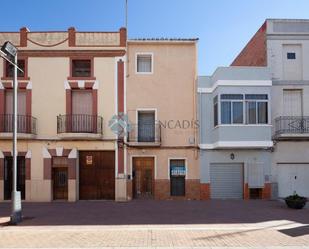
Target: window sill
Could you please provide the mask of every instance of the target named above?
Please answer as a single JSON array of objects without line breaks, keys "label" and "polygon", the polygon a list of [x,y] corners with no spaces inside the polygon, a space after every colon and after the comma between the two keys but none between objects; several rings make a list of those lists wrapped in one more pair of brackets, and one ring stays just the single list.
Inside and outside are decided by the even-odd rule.
[{"label": "window sill", "polygon": [[67,80],[96,80],[96,77],[75,77],[69,76],[71,77],[67,77]]},{"label": "window sill", "polygon": [[270,124],[221,124],[214,127],[214,129],[216,129],[222,127],[272,127],[272,125]]},{"label": "window sill", "polygon": [[[22,140],[25,139],[33,139],[37,136],[35,134],[23,133],[17,133],[17,138]],[[0,140],[12,139],[13,137],[13,133],[9,132],[1,132],[0,135]]]},{"label": "window sill", "polygon": [[[30,77],[19,77],[16,79],[20,80],[29,81],[30,79]],[[13,77],[1,77],[1,80],[8,80],[12,81],[13,79]]]},{"label": "window sill", "polygon": [[153,72],[135,72],[136,75],[153,75]]}]

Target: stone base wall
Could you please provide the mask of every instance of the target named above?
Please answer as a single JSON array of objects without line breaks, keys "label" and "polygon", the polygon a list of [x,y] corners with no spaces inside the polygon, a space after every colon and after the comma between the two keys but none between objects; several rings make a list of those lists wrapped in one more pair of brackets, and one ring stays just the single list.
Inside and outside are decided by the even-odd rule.
[{"label": "stone base wall", "polygon": [[167,179],[157,179],[155,180],[154,193],[154,198],[157,200],[165,200],[170,199],[170,181]]},{"label": "stone base wall", "polygon": [[209,200],[210,198],[210,184],[208,183],[201,183],[200,186],[200,199],[203,200]]},{"label": "stone base wall", "polygon": [[[210,183],[201,183],[200,186],[200,199],[203,200],[207,200],[211,199],[210,192],[210,187],[211,189]],[[261,192],[260,199],[268,200],[271,199],[271,183],[265,183],[264,187]],[[250,189],[247,183],[245,183],[244,186],[244,190],[243,199],[245,200],[249,200],[250,198]]]},{"label": "stone base wall", "polygon": [[186,199],[195,200],[200,200],[200,192],[201,194],[200,187],[200,180],[198,179],[187,179],[186,182]]},{"label": "stone base wall", "polygon": [[157,200],[200,200],[200,181],[197,179],[186,179],[185,186],[185,196],[171,196],[170,193],[170,180],[168,179],[158,179],[156,180],[155,181],[155,185],[154,198]]},{"label": "stone base wall", "polygon": [[266,183],[265,182],[264,187],[262,191],[262,199],[270,200],[271,198],[271,191],[272,193],[271,188],[271,183]]}]

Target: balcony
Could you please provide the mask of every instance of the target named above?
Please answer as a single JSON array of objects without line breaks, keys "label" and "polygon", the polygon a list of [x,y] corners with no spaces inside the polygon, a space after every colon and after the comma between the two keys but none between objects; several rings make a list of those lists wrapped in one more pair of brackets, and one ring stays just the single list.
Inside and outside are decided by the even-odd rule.
[{"label": "balcony", "polygon": [[[26,138],[31,137],[36,134],[36,128],[37,119],[31,116],[23,115],[17,115],[17,127],[18,137],[21,138]],[[13,118],[13,114],[7,114],[3,115],[0,115],[0,133],[8,133],[6,134],[1,134],[1,138],[6,138],[6,137],[10,138],[12,136],[14,123]]]},{"label": "balcony", "polygon": [[66,138],[90,138],[88,139],[95,138],[101,138],[103,131],[103,118],[99,116],[95,115],[74,114],[70,115],[61,115],[57,116],[57,132],[61,137]]},{"label": "balcony", "polygon": [[307,116],[280,116],[275,119],[275,138],[278,139],[308,139],[309,137],[309,117]]},{"label": "balcony", "polygon": [[136,146],[160,146],[161,144],[161,126],[158,122],[153,124],[144,124],[140,125],[136,124],[131,124],[131,128],[128,134],[127,138],[129,145]]}]

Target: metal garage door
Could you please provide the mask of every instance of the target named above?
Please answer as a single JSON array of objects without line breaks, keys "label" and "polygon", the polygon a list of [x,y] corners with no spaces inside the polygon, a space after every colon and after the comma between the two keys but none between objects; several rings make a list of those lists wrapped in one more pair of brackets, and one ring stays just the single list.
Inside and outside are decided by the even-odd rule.
[{"label": "metal garage door", "polygon": [[215,163],[210,165],[210,180],[211,198],[216,199],[243,199],[243,164],[223,164]]},{"label": "metal garage door", "polygon": [[294,193],[295,190],[297,194],[304,196],[309,197],[309,164],[278,164],[278,185],[279,197],[285,197]]}]

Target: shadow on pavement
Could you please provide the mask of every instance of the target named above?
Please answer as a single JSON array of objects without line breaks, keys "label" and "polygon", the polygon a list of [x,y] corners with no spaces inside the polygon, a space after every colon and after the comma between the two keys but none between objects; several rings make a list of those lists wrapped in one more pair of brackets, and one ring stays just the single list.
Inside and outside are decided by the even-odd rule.
[{"label": "shadow on pavement", "polygon": [[303,226],[301,227],[293,228],[280,230],[278,231],[289,236],[293,237],[297,237],[307,235],[309,234],[309,226]]}]

